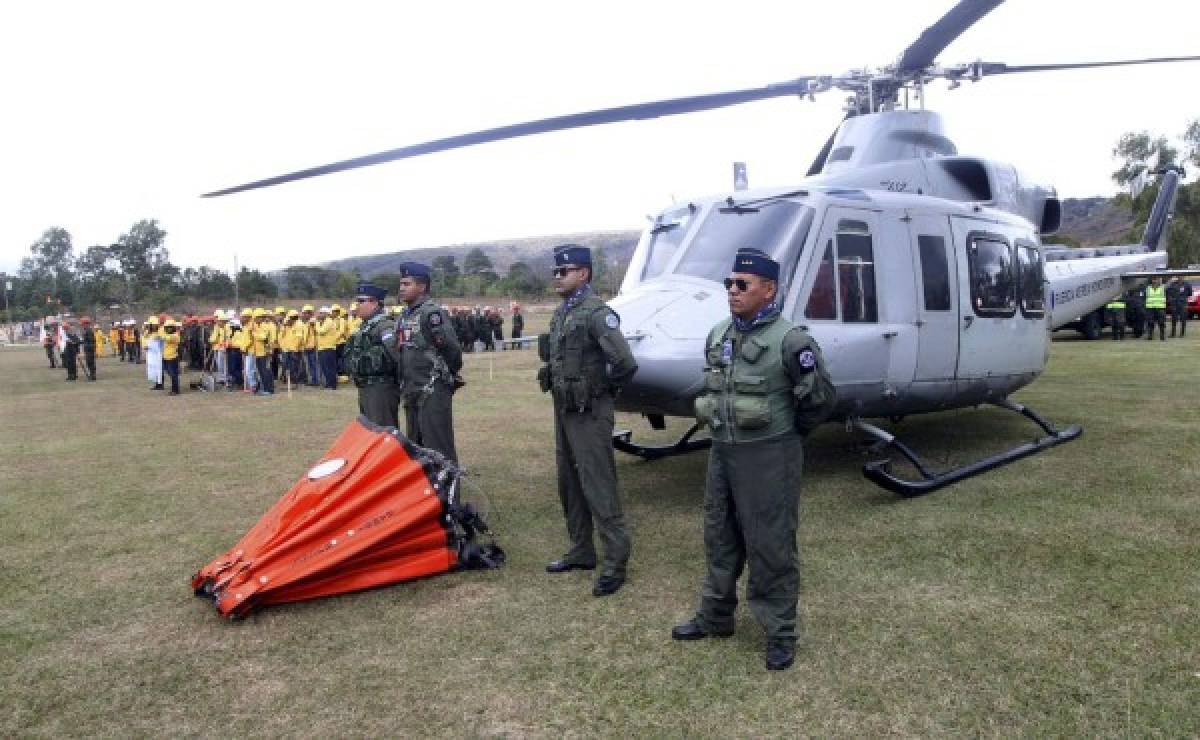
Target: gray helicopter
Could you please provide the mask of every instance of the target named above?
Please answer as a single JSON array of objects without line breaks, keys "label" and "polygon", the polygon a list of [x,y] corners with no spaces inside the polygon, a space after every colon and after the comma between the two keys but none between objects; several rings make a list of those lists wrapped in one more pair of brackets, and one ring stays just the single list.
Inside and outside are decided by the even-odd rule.
[{"label": "gray helicopter", "polygon": [[[896,475],[887,459],[866,463],[863,473],[875,483],[904,496],[921,495],[1079,437],[1079,425],[1058,428],[1009,396],[1038,377],[1047,364],[1051,331],[1095,310],[1153,275],[1171,274],[1162,246],[1181,173],[1163,172],[1160,191],[1141,243],[1078,251],[1042,247],[1041,237],[1058,229],[1062,209],[1052,186],[1031,181],[1011,165],[959,154],[938,113],[924,109],[925,86],[938,79],[953,86],[1001,74],[1200,60],[1198,56],[1023,66],[979,62],[942,67],[935,56],[1003,0],[961,0],[888,66],[836,76],[807,76],[763,87],[659,101],[548,118],[440,139],[290,173],[205,194],[214,197],[462,147],[560,130],[703,111],[777,97],[810,97],[833,90],[849,92],[846,115],[797,186],[725,193],[672,206],[653,217],[635,249],[618,296],[612,301],[637,358],[639,371],[617,401],[621,410],[643,413],[653,428],[662,429],[668,416],[690,417],[701,385],[704,341],[710,328],[729,313],[722,282],[736,248],[754,245],[780,262],[783,314],[806,328],[821,343],[840,401],[832,418],[907,458],[920,477],[910,480]],[[952,470],[935,471],[895,436],[866,420],[972,407],[987,403],[1022,415],[1041,428],[1041,438]],[[634,443],[629,430],[613,438],[618,449],[650,460],[708,447],[694,425],[675,445],[651,447]]]}]

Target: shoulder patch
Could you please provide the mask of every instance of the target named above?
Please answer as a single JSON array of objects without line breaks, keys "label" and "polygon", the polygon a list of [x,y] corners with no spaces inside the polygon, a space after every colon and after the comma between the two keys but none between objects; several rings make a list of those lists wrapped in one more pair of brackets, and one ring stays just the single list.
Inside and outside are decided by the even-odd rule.
[{"label": "shoulder patch", "polygon": [[436,311],[429,314],[428,322],[431,327],[436,327],[440,326],[443,322],[442,315],[440,311]]},{"label": "shoulder patch", "polygon": [[812,350],[807,348],[797,353],[796,359],[800,368],[807,371],[814,369],[816,365],[816,357]]},{"label": "shoulder patch", "polygon": [[610,329],[618,329],[620,324],[619,318],[615,312],[609,311],[605,318],[605,324]]}]

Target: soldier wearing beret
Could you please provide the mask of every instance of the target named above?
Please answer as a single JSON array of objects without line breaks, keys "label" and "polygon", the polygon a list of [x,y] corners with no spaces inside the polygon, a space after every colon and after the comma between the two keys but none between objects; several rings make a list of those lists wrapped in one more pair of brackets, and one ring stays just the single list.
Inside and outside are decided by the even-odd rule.
[{"label": "soldier wearing beret", "polygon": [[539,337],[539,355],[544,364],[538,375],[542,392],[550,392],[553,399],[558,487],[571,547],[564,556],[547,564],[546,571],[557,574],[575,569],[591,570],[598,566],[592,528],[597,528],[603,548],[600,574],[592,587],[595,597],[615,593],[625,581],[631,544],[618,494],[612,439],[615,395],[638,369],[620,327],[619,317],[591,290],[591,254],[589,248],[569,243],[554,249],[554,290],[564,300],[553,315],[548,333]]},{"label": "soldier wearing beret", "polygon": [[731,316],[717,324],[707,335],[703,392],[694,405],[698,421],[709,427],[713,441],[708,464],[704,511],[704,535],[707,571],[696,616],[671,630],[674,640],[698,640],[709,636],[726,637],[733,635],[738,579],[745,565],[750,573],[745,593],[752,612],[766,632],[766,668],[783,671],[794,662],[799,579],[796,534],[805,424],[811,409],[831,409],[835,394],[825,371],[819,347],[809,335],[780,316],[777,300],[779,265],[760,250],[739,249],[729,278],[725,280]]},{"label": "soldier wearing beret", "polygon": [[357,287],[356,316],[362,320],[358,329],[347,340],[344,360],[345,368],[358,389],[360,413],[379,426],[398,427],[399,383],[401,376],[401,356],[396,344],[397,332],[396,325],[383,306],[387,290],[369,283],[360,283]]},{"label": "soldier wearing beret", "polygon": [[401,265],[399,291],[404,308],[398,320],[397,339],[403,361],[403,380],[402,395],[406,420],[406,435],[416,444],[436,450],[452,461],[458,462],[453,427],[452,400],[455,390],[463,384],[459,375],[462,366],[462,352],[448,313],[432,300],[430,294],[431,268],[420,263],[408,262]]}]

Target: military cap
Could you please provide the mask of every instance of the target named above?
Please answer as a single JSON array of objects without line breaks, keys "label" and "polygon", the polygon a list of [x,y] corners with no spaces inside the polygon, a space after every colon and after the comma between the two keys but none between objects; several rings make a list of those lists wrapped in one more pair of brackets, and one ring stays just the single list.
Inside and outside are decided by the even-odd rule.
[{"label": "military cap", "polygon": [[731,272],[757,275],[774,281],[778,280],[780,265],[768,255],[760,250],[751,248],[738,248]]},{"label": "military cap", "polygon": [[400,265],[400,273],[401,277],[410,277],[420,279],[429,282],[431,275],[431,271],[428,266],[417,262],[405,262]]},{"label": "military cap", "polygon": [[579,267],[591,267],[592,263],[590,248],[576,244],[565,244],[554,247],[553,253],[554,267],[572,266]]},{"label": "military cap", "polygon": [[[356,288],[356,296],[369,298],[377,302],[382,302],[388,291],[384,288],[373,284],[369,282],[360,282]],[[356,305],[356,301],[352,306]]]}]

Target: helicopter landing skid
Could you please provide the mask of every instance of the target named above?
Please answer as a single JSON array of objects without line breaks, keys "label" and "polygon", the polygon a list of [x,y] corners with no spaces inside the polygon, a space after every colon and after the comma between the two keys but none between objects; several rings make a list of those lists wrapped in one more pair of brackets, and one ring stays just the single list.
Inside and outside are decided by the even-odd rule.
[{"label": "helicopter landing skid", "polygon": [[618,430],[613,435],[613,446],[617,450],[649,460],[655,460],[710,448],[713,441],[709,438],[692,439],[693,435],[699,430],[699,424],[694,424],[674,445],[662,446],[646,446],[632,443],[632,430]]},{"label": "helicopter landing skid", "polygon": [[906,498],[912,498],[927,494],[959,481],[973,477],[1078,438],[1082,433],[1082,427],[1074,424],[1060,431],[1026,406],[1005,399],[993,403],[998,407],[1018,413],[1034,422],[1045,432],[1046,436],[1012,448],[1006,451],[951,470],[940,472],[931,471],[916,453],[889,433],[859,419],[852,420],[851,425],[878,440],[877,448],[892,447],[911,463],[921,475],[921,480],[905,480],[891,473],[889,459],[868,462],[863,468],[864,476],[879,486]]}]

